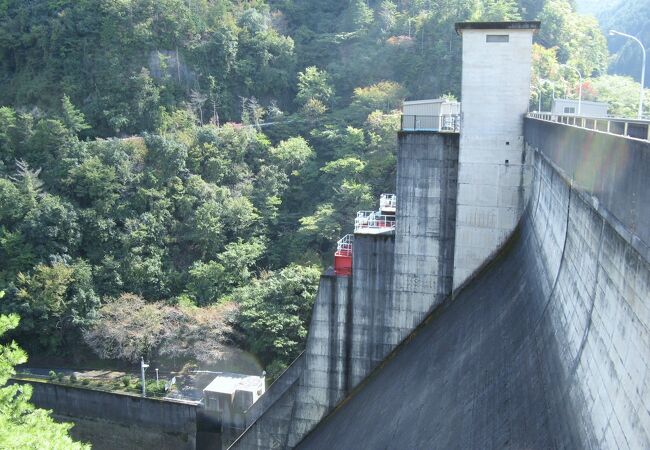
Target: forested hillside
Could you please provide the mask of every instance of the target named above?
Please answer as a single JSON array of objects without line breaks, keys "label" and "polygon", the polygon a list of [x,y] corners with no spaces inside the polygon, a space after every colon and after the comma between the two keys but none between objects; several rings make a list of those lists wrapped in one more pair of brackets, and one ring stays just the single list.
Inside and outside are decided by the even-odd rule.
[{"label": "forested hillside", "polygon": [[[626,0],[618,2],[599,15],[603,31],[607,32],[612,29],[627,33],[640,39],[647,51],[650,51],[650,0]],[[613,54],[611,58],[611,67],[614,72],[634,77],[635,80],[640,81],[641,71],[641,58],[642,50],[638,44],[623,37],[612,37],[610,41],[609,49]],[[646,73],[650,74],[650,58],[646,62]],[[650,86],[650,82],[646,76],[646,86]]]},{"label": "forested hillside", "polygon": [[585,77],[585,98],[617,99],[611,110],[618,115],[635,113],[634,83],[631,79],[597,77],[607,69],[606,40],[595,19],[576,14],[570,1],[492,0],[333,1],[127,0],[0,1],[0,232],[0,289],[8,294],[0,301],[1,313],[18,313],[22,318],[14,337],[34,354],[82,355],[91,351],[103,357],[135,361],[141,357],[207,364],[225,356],[235,347],[252,351],[273,376],[301,352],[320,271],[330,263],[335,240],[350,230],[356,210],[374,208],[380,193],[394,190],[397,113],[403,99],[458,95],[460,82],[460,40],[453,29],[455,21],[541,19],[543,23],[536,48],[532,104],[541,93],[544,107],[549,107],[551,84],[557,95],[576,96],[579,78],[561,62],[578,68]]}]

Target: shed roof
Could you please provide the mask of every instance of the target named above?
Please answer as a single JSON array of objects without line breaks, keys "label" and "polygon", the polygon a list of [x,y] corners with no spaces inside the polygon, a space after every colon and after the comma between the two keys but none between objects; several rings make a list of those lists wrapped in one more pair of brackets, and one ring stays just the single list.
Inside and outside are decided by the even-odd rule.
[{"label": "shed roof", "polygon": [[225,372],[220,372],[209,385],[204,388],[203,392],[211,392],[218,393],[233,394],[237,391],[243,391],[256,392],[260,387],[263,381],[263,377],[249,375]]},{"label": "shed roof", "polygon": [[454,101],[441,98],[436,99],[415,100],[405,101],[402,103],[405,105],[428,104],[439,103],[459,103],[456,101]]},{"label": "shed roof", "polygon": [[474,30],[529,30],[527,29],[537,30],[541,28],[541,21],[509,21],[507,22],[459,22],[455,24],[455,29],[458,34],[467,29]]}]

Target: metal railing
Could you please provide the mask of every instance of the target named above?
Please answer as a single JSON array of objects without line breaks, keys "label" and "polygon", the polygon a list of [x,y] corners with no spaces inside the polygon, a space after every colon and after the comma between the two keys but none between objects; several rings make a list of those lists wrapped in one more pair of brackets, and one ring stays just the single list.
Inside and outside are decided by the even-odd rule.
[{"label": "metal railing", "polygon": [[337,241],[337,250],[334,256],[350,256],[352,252],[352,248],[354,239],[354,234],[348,234],[344,236],[344,237]]},{"label": "metal railing", "polygon": [[395,194],[381,194],[380,199],[380,209],[381,211],[390,210],[395,210],[397,205],[397,198]]},{"label": "metal railing", "polygon": [[632,138],[650,141],[650,120],[604,117],[588,117],[572,115],[563,115],[541,112],[530,112],[527,117],[589,129]]},{"label": "metal railing", "polygon": [[425,115],[401,115],[401,131],[425,131],[448,132],[456,133],[460,132],[460,115],[456,114],[450,114],[446,115],[433,116]]},{"label": "metal railing", "polygon": [[359,211],[355,220],[355,225],[354,232],[359,233],[376,234],[394,230],[396,222],[394,215],[384,215],[377,211]]}]

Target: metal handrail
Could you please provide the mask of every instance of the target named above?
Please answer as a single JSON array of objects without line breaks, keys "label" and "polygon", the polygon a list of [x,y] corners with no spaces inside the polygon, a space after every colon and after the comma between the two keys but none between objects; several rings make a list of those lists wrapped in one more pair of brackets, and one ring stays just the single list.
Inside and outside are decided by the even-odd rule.
[{"label": "metal handrail", "polygon": [[456,133],[460,132],[460,114],[448,114],[435,116],[431,115],[407,115],[401,114],[401,131],[431,131]]},{"label": "metal handrail", "polygon": [[528,117],[536,119],[568,125],[601,132],[643,140],[650,141],[650,120],[607,117],[590,117],[574,115],[565,115],[555,114],[548,112],[529,112]]},{"label": "metal handrail", "polygon": [[397,196],[394,194],[381,194],[380,199],[380,209],[391,208],[396,208],[397,204]]},{"label": "metal handrail", "polygon": [[344,236],[344,237],[337,241],[337,250],[334,256],[350,256],[352,249],[354,238],[354,234],[348,234]]},{"label": "metal handrail", "polygon": [[384,215],[377,211],[368,213],[367,211],[359,211],[355,220],[355,233],[362,233],[367,230],[374,230],[378,231],[385,230],[387,231],[395,229],[396,220],[394,215]]}]

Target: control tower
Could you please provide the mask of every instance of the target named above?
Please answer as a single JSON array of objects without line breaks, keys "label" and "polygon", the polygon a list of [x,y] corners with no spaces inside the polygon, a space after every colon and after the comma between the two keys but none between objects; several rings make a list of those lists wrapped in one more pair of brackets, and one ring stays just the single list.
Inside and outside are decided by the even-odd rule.
[{"label": "control tower", "polygon": [[462,36],[462,80],[461,119],[454,269],[454,287],[458,287],[486,261],[506,240],[517,224],[525,204],[525,187],[528,183],[529,175],[526,166],[523,138],[524,116],[528,110],[533,34],[540,28],[540,22],[467,22],[456,24],[456,31]]}]

